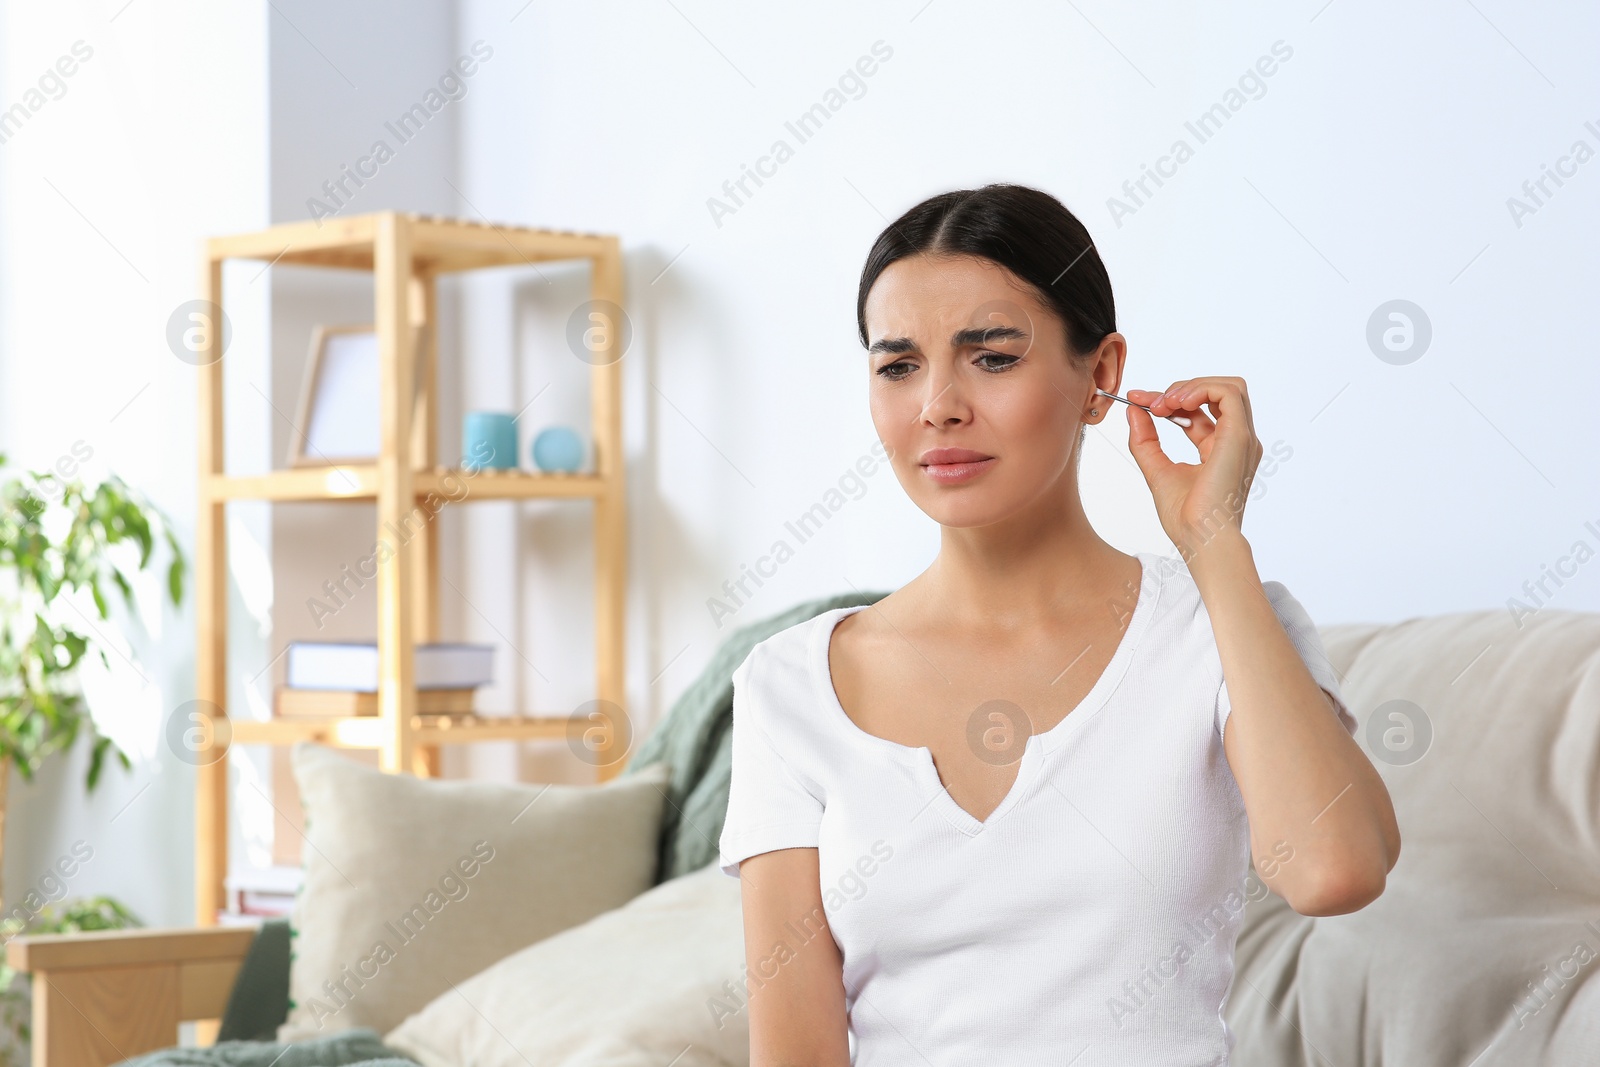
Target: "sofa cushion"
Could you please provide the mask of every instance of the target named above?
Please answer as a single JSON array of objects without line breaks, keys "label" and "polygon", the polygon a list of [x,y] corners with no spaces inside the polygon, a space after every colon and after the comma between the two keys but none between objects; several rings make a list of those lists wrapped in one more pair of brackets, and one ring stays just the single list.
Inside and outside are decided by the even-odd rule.
[{"label": "sofa cushion", "polygon": [[515,953],[439,997],[384,1037],[385,1044],[429,1067],[667,1067],[723,1067],[748,1063],[748,1019],[745,1011],[743,939],[739,883],[722,875],[715,864],[659,885],[618,909]]},{"label": "sofa cushion", "polygon": [[1401,829],[1402,851],[1381,898],[1357,913],[1328,917],[1301,917],[1275,894],[1251,894],[1237,947],[1235,984],[1225,1014],[1236,1033],[1233,1067],[1405,1064],[1409,1067],[1593,1064],[1600,1041],[1600,842],[1600,614],[1546,611],[1516,623],[1507,611],[1435,616],[1387,626],[1332,626],[1321,630],[1348,703],[1363,722],[1358,738],[1387,784]]},{"label": "sofa cushion", "polygon": [[289,1015],[277,1036],[287,1042],[360,1026],[386,1031],[444,991],[519,949],[625,903],[652,885],[667,768],[663,766],[598,786],[536,785],[425,779],[376,772],[322,746],[304,742],[294,748],[294,768],[305,813],[304,884],[293,911]]}]

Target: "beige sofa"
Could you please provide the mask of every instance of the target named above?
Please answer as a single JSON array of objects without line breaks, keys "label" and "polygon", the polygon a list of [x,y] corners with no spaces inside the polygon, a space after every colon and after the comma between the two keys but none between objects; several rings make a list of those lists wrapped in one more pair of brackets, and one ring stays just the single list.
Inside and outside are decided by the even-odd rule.
[{"label": "beige sofa", "polygon": [[[1233,1067],[1332,1065],[1343,1067],[1489,1067],[1499,1064],[1575,1067],[1600,1063],[1600,981],[1589,980],[1600,964],[1600,615],[1543,611],[1517,625],[1506,611],[1413,619],[1396,625],[1326,626],[1322,631],[1350,705],[1364,725],[1359,736],[1393,795],[1405,845],[1382,898],[1358,914],[1320,918],[1299,916],[1274,895],[1252,893],[1237,951],[1238,969],[1226,1016],[1236,1032]],[[36,1064],[95,1067],[126,1056],[172,1043],[177,1020],[215,1015],[249,939],[233,929],[16,939],[7,950],[13,966],[32,971],[44,994],[36,1000]],[[718,923],[719,937],[736,938],[737,924]],[[737,950],[722,944],[720,960]]]},{"label": "beige sofa", "polygon": [[1307,1065],[1438,1067],[1572,1067],[1600,1064],[1600,870],[1600,614],[1544,611],[1516,624],[1507,610],[1421,618],[1389,626],[1334,626],[1321,629],[1350,705],[1362,723],[1360,739],[1390,790],[1403,836],[1402,852],[1380,899],[1357,913],[1333,917],[1301,917],[1274,895],[1252,898],[1237,948],[1237,973],[1226,1016],[1238,1034],[1232,1067]]}]

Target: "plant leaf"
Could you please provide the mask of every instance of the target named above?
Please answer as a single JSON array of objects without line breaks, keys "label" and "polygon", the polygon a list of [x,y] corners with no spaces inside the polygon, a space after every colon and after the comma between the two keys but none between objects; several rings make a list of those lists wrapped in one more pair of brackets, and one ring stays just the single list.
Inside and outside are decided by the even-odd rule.
[{"label": "plant leaf", "polygon": [[113,581],[121,592],[124,602],[131,612],[135,607],[133,589],[128,579],[119,568],[112,567],[109,572]]},{"label": "plant leaf", "polygon": [[92,793],[98,784],[108,748],[112,745],[112,738],[105,736],[100,736],[95,739],[91,750],[89,764],[86,777],[86,790]]}]

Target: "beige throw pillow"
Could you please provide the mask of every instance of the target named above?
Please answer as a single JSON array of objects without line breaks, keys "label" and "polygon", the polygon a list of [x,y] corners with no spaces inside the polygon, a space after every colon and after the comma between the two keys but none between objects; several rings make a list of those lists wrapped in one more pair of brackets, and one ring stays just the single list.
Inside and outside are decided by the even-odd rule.
[{"label": "beige throw pillow", "polygon": [[381,774],[318,744],[302,743],[294,747],[294,768],[305,813],[304,884],[294,909],[289,1013],[278,1039],[301,1040],[364,1025],[383,1033],[442,993],[511,953],[628,902],[652,885],[667,772],[664,764],[597,786],[505,784]]},{"label": "beige throw pillow", "polygon": [[725,1067],[749,1063],[740,884],[713,865],[651,889],[627,905],[517,952],[442,995],[382,1038],[386,1045],[430,1067],[667,1067]]}]

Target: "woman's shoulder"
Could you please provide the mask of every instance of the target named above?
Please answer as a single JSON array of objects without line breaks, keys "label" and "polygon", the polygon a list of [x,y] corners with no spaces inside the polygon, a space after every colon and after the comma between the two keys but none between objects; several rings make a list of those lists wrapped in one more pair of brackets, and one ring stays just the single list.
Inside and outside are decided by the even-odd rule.
[{"label": "woman's shoulder", "polygon": [[817,657],[827,655],[823,644],[840,620],[869,605],[842,605],[827,608],[778,630],[753,645],[734,673],[735,714],[755,712],[765,719],[796,713],[807,714],[816,697],[815,673]]},{"label": "woman's shoulder", "polygon": [[[1197,584],[1187,564],[1180,556],[1141,553],[1147,567],[1152,567],[1162,589],[1162,599],[1168,607],[1185,606],[1196,614],[1205,613],[1204,602]],[[1280,616],[1289,613],[1298,615],[1304,612],[1303,607],[1282,581],[1262,579],[1261,586],[1269,602]]]},{"label": "woman's shoulder", "polygon": [[826,644],[821,644],[839,618],[854,613],[855,606],[832,607],[775,632],[754,645],[733,674],[732,722],[736,737],[742,729],[747,737],[760,737],[761,748],[780,753],[789,770],[809,782],[820,781],[827,773],[829,754],[836,746],[839,724],[828,702],[830,679],[826,663]]},{"label": "woman's shoulder", "polygon": [[842,598],[822,602],[825,606],[769,635],[752,647],[740,669],[760,667],[809,669],[816,657],[826,655],[826,643],[831,638],[835,648],[861,640],[863,617],[878,614],[872,610],[897,603],[898,592],[862,594],[866,599]]},{"label": "woman's shoulder", "polygon": [[792,624],[771,634],[753,645],[735,672],[735,682],[748,684],[772,669],[803,668],[811,636],[818,622],[830,612],[825,611],[815,616]]},{"label": "woman's shoulder", "polygon": [[[1173,655],[1178,647],[1189,647],[1214,660],[1216,654],[1215,633],[1211,616],[1197,582],[1183,559],[1175,555],[1157,555],[1141,554],[1155,581],[1158,592],[1149,626],[1157,638],[1141,642],[1144,648]],[[1317,628],[1307,609],[1282,581],[1262,579],[1261,590],[1282,627],[1300,645],[1317,639]]]},{"label": "woman's shoulder", "polygon": [[890,593],[871,603],[859,605],[857,610],[842,610],[829,628],[828,639],[836,659],[862,656],[870,653],[875,642],[880,641],[886,633],[895,633],[895,626],[890,620],[902,617],[907,599],[907,593],[902,589]]}]

